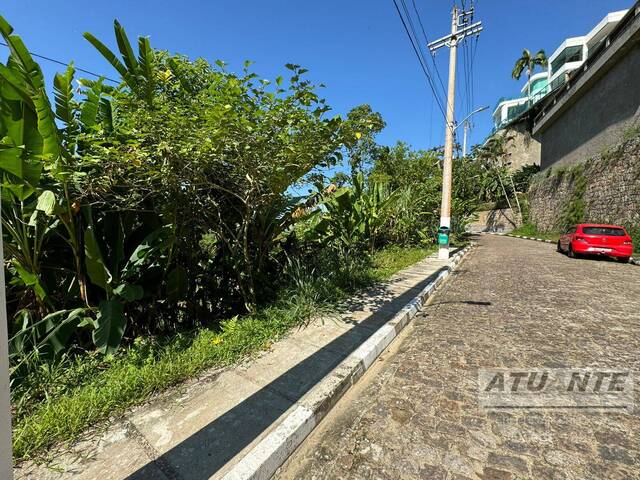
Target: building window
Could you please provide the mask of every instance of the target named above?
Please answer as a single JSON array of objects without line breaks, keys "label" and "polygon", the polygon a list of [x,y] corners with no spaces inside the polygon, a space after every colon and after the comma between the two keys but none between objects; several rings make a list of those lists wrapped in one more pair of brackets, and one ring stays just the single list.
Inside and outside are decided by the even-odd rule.
[{"label": "building window", "polygon": [[564,84],[565,82],[565,75],[561,75],[555,79],[551,82],[551,89],[552,91],[558,88]]},{"label": "building window", "polygon": [[556,73],[564,64],[571,62],[577,62],[582,61],[582,49],[584,48],[580,45],[578,46],[568,47],[564,49],[552,63],[551,65],[552,69],[552,74]]},{"label": "building window", "polygon": [[607,37],[605,37],[594,45],[588,49],[588,58],[590,58],[597,54],[603,49],[605,48],[606,44]]},{"label": "building window", "polygon": [[510,121],[516,117],[527,109],[527,103],[522,104],[508,107],[507,120]]},{"label": "building window", "polygon": [[542,78],[532,82],[531,87],[531,91],[532,93],[536,91],[537,90],[544,88],[546,85],[547,80],[546,78]]}]

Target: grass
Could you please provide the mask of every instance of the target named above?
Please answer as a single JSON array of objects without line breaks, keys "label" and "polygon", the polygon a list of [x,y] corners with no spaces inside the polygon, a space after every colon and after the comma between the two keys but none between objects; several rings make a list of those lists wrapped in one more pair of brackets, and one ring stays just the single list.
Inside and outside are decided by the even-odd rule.
[{"label": "grass", "polygon": [[[311,317],[330,309],[331,301],[326,295],[327,290],[334,302],[349,294],[335,285],[325,289],[325,294],[319,294],[312,281],[309,288],[298,284],[295,292],[287,292],[283,299],[253,315],[228,320],[215,330],[203,328],[193,332],[178,334],[169,339],[139,338],[113,356],[106,357],[93,353],[88,353],[64,360],[56,365],[42,365],[36,368],[31,378],[12,391],[13,413],[14,417],[13,442],[14,457],[19,460],[33,457],[55,443],[73,441],[85,430],[105,419],[123,414],[127,409],[146,400],[153,395],[211,368],[228,366],[262,350],[268,349],[272,343],[285,336],[292,327],[308,321]],[[364,277],[370,282],[385,280],[400,270],[426,257],[435,248],[405,248],[393,247],[375,253]]]},{"label": "grass", "polygon": [[435,247],[426,249],[417,247],[410,248],[394,247],[390,247],[376,252],[373,257],[373,267],[371,270],[371,274],[374,280],[379,281],[383,281],[388,279],[397,272],[414,264],[423,259],[428,255],[436,251]]},{"label": "grass", "polygon": [[539,238],[547,240],[557,241],[560,236],[560,232],[541,232],[536,229],[536,227],[530,224],[525,224],[509,232],[513,235],[517,235],[530,237],[535,238]]}]

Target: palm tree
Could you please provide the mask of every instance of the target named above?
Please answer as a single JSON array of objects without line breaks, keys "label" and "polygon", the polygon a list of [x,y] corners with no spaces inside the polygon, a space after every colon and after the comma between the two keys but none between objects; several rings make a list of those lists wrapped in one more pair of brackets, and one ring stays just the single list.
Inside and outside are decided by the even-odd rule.
[{"label": "palm tree", "polygon": [[516,62],[512,74],[512,78],[519,80],[523,71],[526,69],[528,81],[527,80],[528,92],[528,102],[531,102],[531,84],[530,82],[531,76],[536,67],[539,66],[543,68],[547,66],[548,64],[547,58],[544,50],[539,50],[533,57],[528,49],[524,49],[521,57]]}]

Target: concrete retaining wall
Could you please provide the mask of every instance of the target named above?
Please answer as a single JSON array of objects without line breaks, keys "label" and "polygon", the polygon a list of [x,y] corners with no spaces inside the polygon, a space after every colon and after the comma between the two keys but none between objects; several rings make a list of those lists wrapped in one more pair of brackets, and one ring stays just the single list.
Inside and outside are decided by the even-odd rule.
[{"label": "concrete retaining wall", "polygon": [[638,16],[621,36],[615,40],[600,58],[573,84],[567,86],[567,91],[534,126],[533,134],[541,143],[541,166],[543,170],[553,165],[568,165],[582,162],[621,141],[625,131],[638,120],[640,112],[640,16]]}]

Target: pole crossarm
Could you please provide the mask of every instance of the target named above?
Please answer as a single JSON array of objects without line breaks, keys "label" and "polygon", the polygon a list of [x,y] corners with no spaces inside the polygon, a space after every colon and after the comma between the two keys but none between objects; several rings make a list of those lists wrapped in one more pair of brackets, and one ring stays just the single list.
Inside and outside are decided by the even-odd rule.
[{"label": "pole crossarm", "polygon": [[428,44],[428,48],[433,54],[436,50],[445,46],[450,47],[455,42],[457,42],[469,36],[479,34],[483,29],[482,22],[480,21],[470,25],[462,27],[454,33],[440,38]]}]

